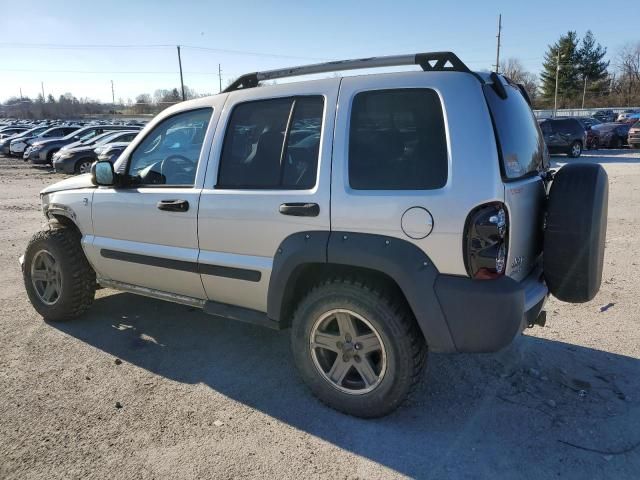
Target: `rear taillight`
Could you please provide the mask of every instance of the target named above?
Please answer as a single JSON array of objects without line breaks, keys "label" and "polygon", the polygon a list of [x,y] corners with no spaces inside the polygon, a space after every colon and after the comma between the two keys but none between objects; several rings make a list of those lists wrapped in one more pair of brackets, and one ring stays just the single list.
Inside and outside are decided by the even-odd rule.
[{"label": "rear taillight", "polygon": [[470,213],[467,219],[463,244],[465,264],[469,276],[475,279],[491,279],[496,278],[504,274],[506,269],[508,238],[508,218],[506,207],[500,203],[491,203],[477,208]]}]

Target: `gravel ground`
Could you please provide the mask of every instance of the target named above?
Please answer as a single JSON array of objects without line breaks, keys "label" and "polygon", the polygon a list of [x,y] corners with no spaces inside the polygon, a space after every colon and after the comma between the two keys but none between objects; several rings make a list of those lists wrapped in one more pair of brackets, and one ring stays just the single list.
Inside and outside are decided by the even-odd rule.
[{"label": "gravel ground", "polygon": [[431,355],[422,387],[406,405],[386,418],[368,421],[347,417],[324,407],[310,395],[294,371],[288,346],[288,331],[276,332],[207,316],[193,309],[109,290],[99,290],[94,307],[84,318],[62,324],[44,323],[27,301],[17,260],[28,240],[43,222],[37,191],[61,177],[26,166],[20,161],[0,158],[0,303],[0,479],[142,478],[382,478],[596,478],[637,479],[640,471],[640,309],[639,305],[640,153],[623,150],[589,152],[583,160],[603,163],[610,177],[609,225],[603,284],[599,295],[588,304],[572,305],[550,300],[547,327],[529,330],[503,352],[480,355]]}]

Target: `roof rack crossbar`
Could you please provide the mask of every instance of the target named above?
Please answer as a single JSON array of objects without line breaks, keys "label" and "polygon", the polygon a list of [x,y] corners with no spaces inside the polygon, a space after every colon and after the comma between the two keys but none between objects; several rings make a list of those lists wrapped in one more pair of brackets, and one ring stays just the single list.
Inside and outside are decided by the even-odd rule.
[{"label": "roof rack crossbar", "polygon": [[471,73],[468,67],[452,52],[431,52],[424,53],[363,58],[350,60],[333,61],[329,62],[250,73],[241,76],[226,88],[223,92],[230,92],[241,89],[256,87],[260,81],[305,75],[360,69],[391,67],[410,65],[419,65],[425,71],[451,71]]}]

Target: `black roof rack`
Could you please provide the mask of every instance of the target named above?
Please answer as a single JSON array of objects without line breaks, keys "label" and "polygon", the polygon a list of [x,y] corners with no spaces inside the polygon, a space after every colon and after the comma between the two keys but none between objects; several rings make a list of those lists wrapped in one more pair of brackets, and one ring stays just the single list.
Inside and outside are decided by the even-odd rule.
[{"label": "black roof rack", "polygon": [[473,72],[452,52],[430,52],[423,53],[363,58],[359,59],[335,61],[266,71],[249,73],[241,76],[226,88],[223,92],[230,92],[242,89],[256,87],[260,81],[297,76],[340,71],[370,68],[393,67],[407,65],[418,65],[425,71],[450,71],[472,73],[482,81],[480,77]]}]

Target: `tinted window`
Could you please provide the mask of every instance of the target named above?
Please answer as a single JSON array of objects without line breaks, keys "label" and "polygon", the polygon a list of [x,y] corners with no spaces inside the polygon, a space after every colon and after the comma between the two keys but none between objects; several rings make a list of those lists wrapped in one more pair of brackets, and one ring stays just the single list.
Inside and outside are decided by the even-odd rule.
[{"label": "tinted window", "polygon": [[[194,183],[197,165],[208,124],[212,113],[212,109],[206,108],[179,113],[164,120],[148,133],[144,139],[131,154],[128,167],[128,174],[135,184],[150,185],[167,185],[190,186]],[[116,163],[116,171],[121,166]]]},{"label": "tinted window", "polygon": [[263,100],[238,104],[232,112],[225,136],[220,163],[217,186],[221,188],[290,189],[311,189],[315,184],[319,151],[324,100],[319,96]]},{"label": "tinted window", "polygon": [[569,134],[582,134],[584,129],[577,120],[571,119],[566,119],[564,120],[557,120],[556,122],[557,128],[560,133]]},{"label": "tinted window", "polygon": [[353,100],[349,136],[349,181],[351,188],[363,190],[423,190],[442,188],[447,182],[448,161],[444,120],[440,101],[435,91],[428,89],[398,89],[363,92],[356,95]]},{"label": "tinted window", "polygon": [[539,124],[543,133],[547,134],[551,134],[553,131],[551,124],[551,122],[547,121],[545,121]]},{"label": "tinted window", "polygon": [[515,179],[542,170],[545,163],[545,146],[543,138],[532,111],[517,88],[505,83],[507,98],[503,99],[498,96],[490,84],[484,86],[485,96],[493,117],[496,134],[500,149],[500,156],[506,178]]}]

